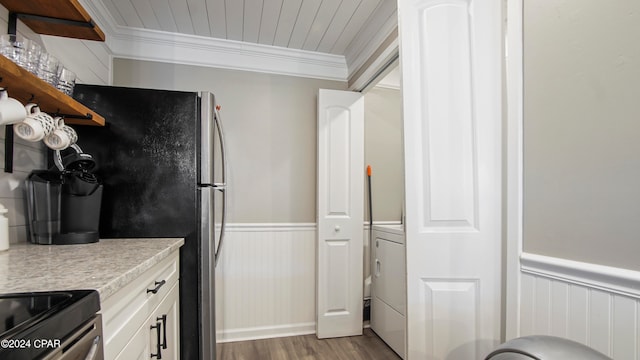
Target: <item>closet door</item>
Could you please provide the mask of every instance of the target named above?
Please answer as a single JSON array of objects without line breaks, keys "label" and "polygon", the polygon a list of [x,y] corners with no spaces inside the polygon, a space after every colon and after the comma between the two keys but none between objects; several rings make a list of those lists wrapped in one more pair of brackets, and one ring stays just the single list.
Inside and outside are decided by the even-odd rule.
[{"label": "closet door", "polygon": [[317,337],[322,338],[357,335],[362,334],[363,320],[363,234],[362,227],[364,220],[364,103],[362,94],[355,92],[320,89],[319,93],[318,108],[318,150],[317,225],[318,229],[317,250]]},{"label": "closet door", "polygon": [[492,348],[500,343],[501,305],[501,236],[502,56],[502,0],[398,0],[404,124],[407,279],[407,346],[409,359],[482,359]]}]

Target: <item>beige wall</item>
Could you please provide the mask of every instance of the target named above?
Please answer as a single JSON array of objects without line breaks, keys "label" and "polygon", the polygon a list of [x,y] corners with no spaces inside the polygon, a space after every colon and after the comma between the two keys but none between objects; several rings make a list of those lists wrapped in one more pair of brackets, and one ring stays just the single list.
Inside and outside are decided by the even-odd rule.
[{"label": "beige wall", "polygon": [[636,270],[640,270],[640,244],[637,225],[640,212],[640,65],[639,21],[640,2],[633,0],[613,0],[605,3],[593,0],[545,1],[525,0],[524,20],[524,251],[533,253]]},{"label": "beige wall", "polygon": [[[404,163],[402,139],[402,110],[401,106],[402,100],[400,90],[380,87],[374,87],[365,94],[365,163],[372,166],[372,193],[373,221],[400,221],[403,212],[404,180],[403,175]],[[369,219],[367,197],[365,193],[365,219]],[[365,192],[368,191],[365,183]]]},{"label": "beige wall", "polygon": [[346,89],[346,83],[340,82],[228,70],[119,59],[114,59],[114,85],[124,86],[192,91],[208,90],[216,95],[217,103],[222,106],[222,117],[228,150],[230,185],[229,221],[236,223],[286,223],[315,222],[316,196],[316,113],[318,88]]},{"label": "beige wall", "polygon": [[[216,94],[217,102],[222,105],[222,115],[227,139],[231,182],[234,191],[230,193],[230,223],[315,222],[316,176],[316,112],[317,92],[319,88],[346,89],[346,83],[285,76],[120,59],[114,61],[114,85],[191,91],[208,90]],[[374,221],[397,221],[401,220],[403,189],[403,164],[401,134],[401,99],[399,90],[375,87],[365,95],[365,161],[373,166]]]}]

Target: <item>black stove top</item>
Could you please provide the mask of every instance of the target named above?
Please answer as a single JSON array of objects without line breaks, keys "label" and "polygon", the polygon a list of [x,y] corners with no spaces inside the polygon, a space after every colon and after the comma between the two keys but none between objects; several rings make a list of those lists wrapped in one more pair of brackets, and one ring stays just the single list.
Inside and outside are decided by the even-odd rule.
[{"label": "black stove top", "polygon": [[[73,290],[71,291],[37,292],[29,293],[0,294],[0,341],[11,340],[17,340],[6,344],[24,344],[28,341],[42,340],[61,341],[75,329],[93,317],[100,310],[98,293],[94,290]],[[29,359],[41,356],[49,350],[45,348],[37,348],[32,344],[26,347],[6,346],[0,347],[0,359]]]},{"label": "black stove top", "polygon": [[67,293],[55,293],[35,294],[31,293],[26,294],[0,295],[0,337],[4,338],[5,334],[8,334],[29,325],[29,323],[43,317],[61,307],[72,298],[71,294]]}]

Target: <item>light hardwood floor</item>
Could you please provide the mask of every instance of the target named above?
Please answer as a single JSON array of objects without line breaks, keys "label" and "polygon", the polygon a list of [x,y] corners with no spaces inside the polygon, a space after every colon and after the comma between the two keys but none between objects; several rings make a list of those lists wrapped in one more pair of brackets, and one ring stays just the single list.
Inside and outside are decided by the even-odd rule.
[{"label": "light hardwood floor", "polygon": [[364,329],[364,335],[358,336],[319,340],[315,335],[308,335],[228,343],[217,344],[217,360],[224,360],[401,360],[371,329]]}]

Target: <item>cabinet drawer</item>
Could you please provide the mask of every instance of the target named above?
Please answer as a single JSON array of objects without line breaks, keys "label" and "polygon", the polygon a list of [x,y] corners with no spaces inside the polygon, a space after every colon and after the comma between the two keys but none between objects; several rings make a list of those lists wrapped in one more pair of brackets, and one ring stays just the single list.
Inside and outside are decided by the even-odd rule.
[{"label": "cabinet drawer", "polygon": [[115,358],[144,323],[151,313],[174,285],[178,282],[179,274],[179,252],[176,251],[135,279],[107,299],[103,300],[101,305],[103,321],[105,352],[105,359],[110,360]]},{"label": "cabinet drawer", "polygon": [[373,299],[371,314],[371,329],[402,358],[405,359],[405,317],[384,302],[377,298]]},{"label": "cabinet drawer", "polygon": [[179,270],[178,253],[176,253],[175,261],[171,261],[161,268],[162,269],[152,277],[148,279],[145,287],[144,288],[144,292],[148,301],[148,306],[149,312],[153,311],[167,294],[168,294],[174,285],[178,282],[179,276]]}]

